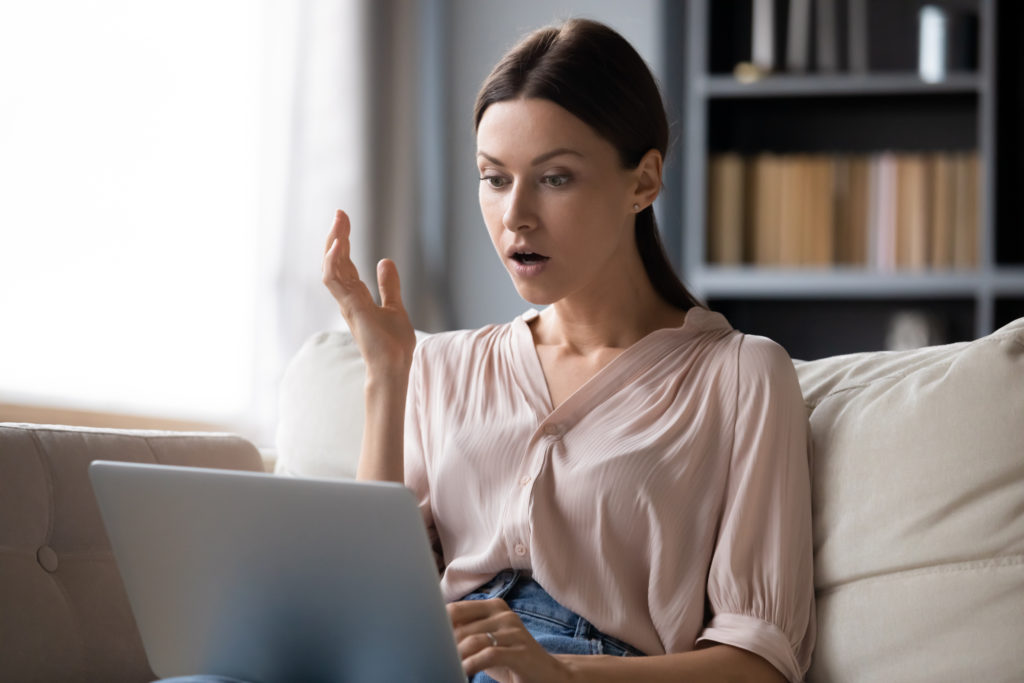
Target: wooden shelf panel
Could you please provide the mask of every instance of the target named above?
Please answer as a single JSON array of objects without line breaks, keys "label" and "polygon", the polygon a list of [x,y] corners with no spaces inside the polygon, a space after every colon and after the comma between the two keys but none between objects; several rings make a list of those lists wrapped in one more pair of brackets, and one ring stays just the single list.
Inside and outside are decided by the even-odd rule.
[{"label": "wooden shelf panel", "polygon": [[709,76],[695,82],[696,92],[710,98],[806,97],[839,96],[899,96],[916,97],[940,94],[967,94],[978,93],[982,90],[984,81],[977,73],[964,73],[950,74],[944,81],[937,83],[925,83],[916,74],[908,73],[859,75],[851,74],[827,75],[773,75],[751,83],[743,83],[729,76]]},{"label": "wooden shelf panel", "polygon": [[[827,297],[850,298],[938,298],[955,297],[974,298],[987,281],[985,274],[974,271],[878,272],[857,268],[797,269],[750,267],[717,267],[709,266],[687,274],[686,281],[703,297],[781,298],[816,298]],[[1024,282],[1024,274],[1006,275],[1006,288],[1013,291],[1017,278]]]},{"label": "wooden shelf panel", "polygon": [[1024,266],[998,266],[993,273],[993,288],[997,294],[1014,296],[1024,298]]}]

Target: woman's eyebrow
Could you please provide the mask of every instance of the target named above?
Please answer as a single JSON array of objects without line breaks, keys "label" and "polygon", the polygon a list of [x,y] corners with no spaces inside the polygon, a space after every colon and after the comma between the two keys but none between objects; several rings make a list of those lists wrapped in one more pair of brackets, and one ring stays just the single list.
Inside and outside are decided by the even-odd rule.
[{"label": "woman's eyebrow", "polygon": [[[578,151],[567,148],[558,148],[537,156],[531,161],[531,165],[536,165],[544,162],[554,157],[566,154],[574,155],[582,158],[584,155]],[[502,161],[482,151],[478,151],[476,156],[482,157],[495,164],[501,166],[505,165]]]}]

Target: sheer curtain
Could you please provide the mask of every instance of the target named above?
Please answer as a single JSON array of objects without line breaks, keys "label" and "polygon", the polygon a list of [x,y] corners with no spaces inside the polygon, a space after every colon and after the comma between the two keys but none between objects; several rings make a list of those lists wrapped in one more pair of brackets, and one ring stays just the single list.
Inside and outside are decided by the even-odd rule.
[{"label": "sheer curtain", "polygon": [[345,325],[320,280],[319,263],[335,208],[345,208],[352,220],[353,258],[363,278],[375,292],[375,263],[381,258],[390,257],[399,265],[405,304],[418,329],[443,330],[448,320],[443,287],[444,254],[443,111],[439,26],[442,3],[428,0],[337,0],[317,3],[309,0],[291,5],[274,4],[270,27],[294,21],[294,30],[274,33],[288,44],[267,53],[289,55],[264,70],[273,77],[267,89],[267,110],[273,112],[271,129],[280,133],[267,164],[266,194],[274,203],[264,217],[271,250],[264,258],[265,268],[276,275],[265,282],[267,306],[260,309],[263,335],[274,342],[261,344],[259,407],[252,412],[263,426],[274,424],[277,383],[289,359],[312,333]]},{"label": "sheer curtain", "polygon": [[[372,278],[376,259],[387,254],[399,262],[406,293],[436,292],[423,282],[437,269],[438,238],[424,246],[422,139],[418,101],[422,56],[417,18],[424,6],[411,0],[245,1],[142,3],[130,0],[42,2],[0,5],[0,151],[0,404],[55,406],[193,420],[233,429],[265,446],[273,442],[277,384],[286,363],[309,334],[341,324],[334,303],[320,283],[320,259],[335,207],[348,209],[355,226],[353,254],[362,272]],[[435,295],[409,298],[417,327],[437,329],[443,319]]]},{"label": "sheer curtain", "polygon": [[[271,443],[276,413],[276,389],[286,363],[311,333],[340,325],[341,318],[320,279],[320,261],[336,207],[346,209],[356,226],[366,225],[369,217],[367,183],[369,109],[362,105],[369,82],[366,65],[368,4],[359,0],[305,1],[291,3],[266,1],[263,102],[265,136],[262,143],[260,270],[253,400],[248,416],[262,443]],[[370,266],[370,237],[366,231],[355,229],[352,254],[361,273],[372,273]]]}]

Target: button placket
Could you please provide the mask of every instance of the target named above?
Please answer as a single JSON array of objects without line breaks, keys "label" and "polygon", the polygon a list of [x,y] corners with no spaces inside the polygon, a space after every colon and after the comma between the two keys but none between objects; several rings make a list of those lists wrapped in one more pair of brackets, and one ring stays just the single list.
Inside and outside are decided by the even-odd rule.
[{"label": "button placket", "polygon": [[560,439],[564,432],[564,428],[559,423],[548,423],[543,426],[543,431],[545,435],[554,440]]}]

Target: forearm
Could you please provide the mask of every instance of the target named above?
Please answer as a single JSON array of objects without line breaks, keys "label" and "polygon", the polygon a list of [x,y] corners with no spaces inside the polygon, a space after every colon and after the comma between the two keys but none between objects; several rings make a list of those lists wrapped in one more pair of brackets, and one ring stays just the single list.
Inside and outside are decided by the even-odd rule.
[{"label": "forearm", "polygon": [[758,682],[785,683],[785,679],[779,671],[759,656],[744,650],[725,645],[715,645],[710,647],[684,653],[645,657],[629,657],[562,655],[558,657],[569,667],[572,682],[603,683],[628,683],[640,680],[650,683],[670,683],[729,682]]},{"label": "forearm", "polygon": [[404,424],[408,378],[408,368],[384,376],[368,373],[365,389],[365,418],[361,454],[357,471],[357,480],[404,482]]}]

